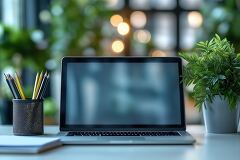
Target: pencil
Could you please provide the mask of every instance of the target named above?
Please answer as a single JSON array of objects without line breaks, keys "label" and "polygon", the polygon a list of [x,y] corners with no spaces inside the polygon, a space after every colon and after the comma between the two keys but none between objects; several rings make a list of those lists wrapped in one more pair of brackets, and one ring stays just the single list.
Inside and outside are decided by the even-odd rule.
[{"label": "pencil", "polygon": [[[15,72],[14,76],[9,75],[11,74],[5,74],[4,72],[4,76],[8,86],[15,100],[16,99],[21,99],[25,100],[26,98],[26,96],[25,96],[22,84],[20,80],[21,77]],[[49,79],[50,76],[48,72],[46,71],[44,74],[43,70],[40,74],[39,71],[36,75],[35,80],[32,97],[32,99],[42,99],[45,93]]]},{"label": "pencil", "polygon": [[14,91],[11,85],[10,84],[9,80],[6,74],[4,72],[5,79],[7,83],[9,88],[10,88],[12,94],[15,99],[17,98],[17,96]]},{"label": "pencil", "polygon": [[20,95],[22,99],[26,99],[25,95],[24,94],[22,86],[20,82],[19,77],[17,73],[15,73],[15,82],[20,94]]},{"label": "pencil", "polygon": [[35,82],[33,92],[32,99],[35,99],[36,95],[37,84],[38,84],[39,73],[37,73],[35,80]]},{"label": "pencil", "polygon": [[43,97],[45,94],[49,80],[50,76],[49,73],[47,77],[46,84],[44,86],[43,91],[40,96],[40,100],[42,98],[43,100]]},{"label": "pencil", "polygon": [[42,80],[43,75],[43,71],[42,71],[39,76],[38,79],[36,90],[35,97],[35,100],[39,91]]},{"label": "pencil", "polygon": [[12,87],[14,92],[17,99],[21,99],[21,97],[16,85],[14,81],[14,80],[10,74],[7,74],[10,84]]},{"label": "pencil", "polygon": [[46,84],[48,75],[47,72],[45,73],[43,78],[38,92],[37,95],[36,99],[40,99],[41,97],[41,95]]}]

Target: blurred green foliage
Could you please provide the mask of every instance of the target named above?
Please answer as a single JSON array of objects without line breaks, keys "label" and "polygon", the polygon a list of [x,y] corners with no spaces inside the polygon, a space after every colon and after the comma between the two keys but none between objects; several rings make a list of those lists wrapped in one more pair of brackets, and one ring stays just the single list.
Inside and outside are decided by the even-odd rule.
[{"label": "blurred green foliage", "polygon": [[102,41],[106,36],[103,31],[104,24],[108,21],[112,13],[109,9],[106,8],[106,0],[53,0],[51,6],[51,18],[50,42],[51,50],[54,57],[59,59],[64,55],[70,56],[81,55],[85,52],[90,52],[94,55],[102,55],[104,49],[102,45]]},{"label": "blurred green foliage", "polygon": [[[40,31],[34,30],[29,30],[21,28],[17,28],[4,25],[5,24],[0,24],[0,69],[2,69],[8,66],[14,67],[16,69],[21,69],[25,67],[32,68],[30,69],[37,70],[44,69],[45,63],[49,57],[49,53],[47,48],[43,45],[43,42],[40,34],[40,37],[38,36]],[[39,37],[41,39],[36,39]]]},{"label": "blurred green foliage", "polygon": [[204,20],[202,28],[203,34],[201,35],[205,36],[200,38],[203,39],[211,39],[216,33],[220,35],[222,37],[226,37],[234,46],[236,50],[236,51],[240,51],[240,45],[239,41],[240,37],[240,1],[238,0],[213,1],[205,0],[202,6],[201,11],[203,15]]},{"label": "blurred green foliage", "polygon": [[52,117],[56,116],[57,110],[57,105],[54,100],[53,98],[47,98],[45,99],[44,100],[44,115],[47,116],[54,116]]}]

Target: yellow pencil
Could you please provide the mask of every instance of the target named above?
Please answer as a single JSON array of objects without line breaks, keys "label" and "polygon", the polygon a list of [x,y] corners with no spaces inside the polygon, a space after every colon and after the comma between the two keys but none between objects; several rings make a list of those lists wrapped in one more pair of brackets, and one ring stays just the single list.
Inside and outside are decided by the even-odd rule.
[{"label": "yellow pencil", "polygon": [[33,92],[32,99],[35,99],[36,97],[36,90],[38,82],[39,74],[38,72],[35,79],[35,82]]},{"label": "yellow pencil", "polygon": [[36,97],[39,91],[42,80],[43,75],[43,71],[42,71],[39,76],[38,78],[37,85],[35,93],[35,97],[34,97],[36,100]]},{"label": "yellow pencil", "polygon": [[19,77],[17,73],[15,73],[15,81],[17,88],[19,91],[20,95],[22,99],[26,99],[24,94],[22,86],[20,82]]}]

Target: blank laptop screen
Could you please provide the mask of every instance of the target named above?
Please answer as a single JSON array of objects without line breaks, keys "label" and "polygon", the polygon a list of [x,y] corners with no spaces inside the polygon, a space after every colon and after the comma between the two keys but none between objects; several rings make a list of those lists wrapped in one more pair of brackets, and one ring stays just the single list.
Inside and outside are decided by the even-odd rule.
[{"label": "blank laptop screen", "polygon": [[67,79],[65,84],[66,98],[65,102],[66,106],[65,121],[66,125],[181,125],[180,86],[178,63],[172,62],[150,62],[146,63],[130,62],[81,62],[79,63],[72,62],[67,63],[66,74]]}]

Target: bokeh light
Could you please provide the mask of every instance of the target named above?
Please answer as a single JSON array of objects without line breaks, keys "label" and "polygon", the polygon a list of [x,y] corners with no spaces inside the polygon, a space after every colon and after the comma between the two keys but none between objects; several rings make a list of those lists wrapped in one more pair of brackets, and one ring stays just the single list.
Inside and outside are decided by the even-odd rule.
[{"label": "bokeh light", "polygon": [[116,15],[111,16],[110,21],[110,23],[113,25],[111,26],[117,27],[122,21],[123,23],[123,17],[119,15],[116,14]]},{"label": "bokeh light", "polygon": [[31,39],[35,42],[38,43],[42,41],[44,37],[44,35],[43,31],[39,30],[34,30],[31,35]]},{"label": "bokeh light", "polygon": [[151,35],[149,31],[147,30],[138,30],[134,32],[134,38],[135,40],[140,42],[141,43],[148,43],[151,39]]},{"label": "bokeh light", "polygon": [[147,21],[147,18],[144,12],[140,11],[135,11],[131,14],[130,19],[130,21],[133,27],[138,28],[142,28],[146,25]]},{"label": "bokeh light", "polygon": [[125,22],[122,22],[118,25],[117,30],[120,35],[124,35],[128,34],[130,29],[129,25]]},{"label": "bokeh light", "polygon": [[49,23],[51,20],[51,16],[50,12],[46,10],[42,10],[39,14],[39,18],[41,21],[41,22],[45,23]]},{"label": "bokeh light", "polygon": [[196,11],[193,11],[188,13],[188,17],[186,18],[188,18],[188,22],[191,27],[196,28],[200,27],[201,26],[203,22],[203,18],[201,14],[200,13]]},{"label": "bokeh light", "polygon": [[113,52],[117,53],[121,53],[124,49],[125,48],[124,45],[123,41],[119,40],[115,40],[114,42],[113,40],[112,47]]},{"label": "bokeh light", "polygon": [[159,50],[154,50],[151,54],[152,57],[166,57],[167,55],[167,53],[163,51]]},{"label": "bokeh light", "polygon": [[55,16],[59,16],[64,12],[62,6],[58,5],[54,5],[51,9],[51,13]]}]

